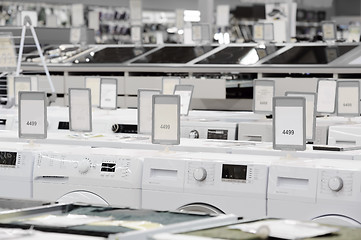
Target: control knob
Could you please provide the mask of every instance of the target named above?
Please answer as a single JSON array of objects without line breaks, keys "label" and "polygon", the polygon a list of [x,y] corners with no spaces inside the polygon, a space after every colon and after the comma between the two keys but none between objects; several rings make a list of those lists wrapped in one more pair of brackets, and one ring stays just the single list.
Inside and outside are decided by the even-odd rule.
[{"label": "control knob", "polygon": [[85,159],[85,160],[80,161],[78,167],[79,172],[83,174],[87,173],[89,170],[91,166],[91,164],[90,160]]},{"label": "control knob", "polygon": [[194,179],[198,181],[202,181],[206,179],[207,175],[207,173],[206,169],[205,169],[202,167],[198,168],[196,168],[193,173],[193,175]]},{"label": "control knob", "polygon": [[333,177],[329,179],[328,184],[328,185],[331,190],[336,192],[340,191],[343,187],[343,181],[340,177],[336,176],[337,177]]},{"label": "control knob", "polygon": [[199,137],[199,132],[196,130],[192,130],[191,132],[190,130],[189,137],[189,138],[194,139],[198,139]]}]

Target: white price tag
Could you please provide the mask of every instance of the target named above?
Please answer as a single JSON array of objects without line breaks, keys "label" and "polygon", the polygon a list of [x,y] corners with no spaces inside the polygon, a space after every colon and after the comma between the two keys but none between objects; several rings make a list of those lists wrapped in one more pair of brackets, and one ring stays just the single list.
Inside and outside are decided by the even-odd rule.
[{"label": "white price tag", "polygon": [[318,82],[317,91],[317,112],[320,113],[334,113],[335,111],[336,92],[337,86],[337,82],[334,80],[324,80],[320,79]]},{"label": "white price tag", "polygon": [[99,99],[100,101],[100,78],[96,77],[86,77],[85,80],[85,88],[89,88],[91,91],[91,101],[93,106],[98,107],[100,104]]},{"label": "white price tag", "polygon": [[323,38],[325,40],[335,40],[336,38],[336,30],[335,23],[331,22],[325,22],[322,24],[322,28]]},{"label": "white price tag", "polygon": [[132,42],[137,43],[141,43],[142,41],[141,27],[139,26],[134,26],[132,27],[131,28],[131,34]]},{"label": "white price tag", "polygon": [[[352,116],[359,116],[359,107],[360,97],[359,90],[360,92],[359,86],[359,82],[355,81],[353,82],[339,82],[338,84],[337,97],[337,114],[339,115]],[[350,85],[353,84],[354,86]]]},{"label": "white price tag", "polygon": [[306,145],[305,132],[305,98],[293,97],[275,97],[274,100],[273,125],[274,141],[273,145],[274,149],[287,150],[305,150]]},{"label": "white price tag", "polygon": [[101,84],[100,103],[100,108],[111,109],[116,109],[117,107],[117,80],[115,79],[101,79]]},{"label": "white price tag", "polygon": [[274,39],[274,27],[273,23],[265,23],[264,26],[264,32],[263,37],[264,35],[264,40],[269,41],[273,41]]},{"label": "white price tag", "polygon": [[162,94],[166,95],[170,95],[174,93],[175,86],[180,84],[180,79],[178,78],[163,78],[162,81]]},{"label": "white price tag", "polygon": [[179,144],[180,140],[180,97],[176,95],[153,95],[153,118],[152,139],[152,143],[169,144]]},{"label": "white price tag", "polygon": [[274,81],[264,80],[255,80],[254,91],[254,112],[257,113],[267,113],[267,114],[272,112],[273,101],[274,93]]},{"label": "white price tag", "polygon": [[76,44],[81,42],[81,28],[71,28],[70,31],[70,43]]},{"label": "white price tag", "polygon": [[83,89],[69,88],[69,111],[70,129],[71,131],[90,132],[92,131],[91,104],[91,94],[90,89]]},{"label": "white price tag", "polygon": [[47,130],[46,122],[47,124],[46,115],[46,106],[45,102],[46,98],[44,92],[20,92],[19,97],[20,97],[19,102],[19,138],[27,138],[31,139],[36,138],[46,138],[46,128]]},{"label": "white price tag", "polygon": [[263,40],[265,39],[264,34],[264,24],[255,24],[253,28],[254,32],[254,40]]},{"label": "white price tag", "polygon": [[192,97],[193,89],[194,88],[193,85],[177,85],[175,86],[174,95],[179,95],[180,97],[180,114],[186,116],[188,115],[191,101]]},{"label": "white price tag", "polygon": [[193,25],[192,28],[192,40],[195,41],[202,41],[202,26],[200,25]]},{"label": "white price tag", "polygon": [[14,44],[12,40],[11,35],[0,35],[0,70],[5,71],[13,68],[14,70],[16,67],[16,57]]},{"label": "white price tag", "polygon": [[138,92],[138,133],[141,134],[151,134],[152,130],[152,96],[155,95],[159,95],[161,91],[157,90],[143,89],[139,89]]}]

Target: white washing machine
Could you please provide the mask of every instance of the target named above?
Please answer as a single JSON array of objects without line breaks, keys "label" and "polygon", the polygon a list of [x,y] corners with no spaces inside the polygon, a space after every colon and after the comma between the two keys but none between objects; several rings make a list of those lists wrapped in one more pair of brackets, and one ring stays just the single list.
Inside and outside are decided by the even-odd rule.
[{"label": "white washing machine", "polygon": [[328,139],[329,145],[342,145],[357,146],[361,146],[361,124],[351,124],[347,125],[331,126],[329,130],[329,134]]},{"label": "white washing machine", "polygon": [[141,186],[143,159],[146,156],[159,155],[167,155],[171,153],[157,151],[145,150],[113,149],[105,148],[95,148],[86,152],[84,151],[73,152],[65,151],[57,151],[43,152],[34,165],[34,199],[49,201],[68,202],[82,202],[94,204],[110,205],[135,208],[141,208]]},{"label": "white washing machine", "polygon": [[272,160],[279,159],[272,157],[224,154],[190,153],[183,155],[176,158],[164,158],[159,157],[151,158],[145,158],[144,163],[142,190],[142,207],[146,209],[190,211],[212,213],[232,213],[245,218],[256,218],[266,216],[266,198],[268,175],[268,167]]},{"label": "white washing machine", "polygon": [[361,227],[361,210],[360,206],[361,200],[361,162],[357,161],[323,159],[313,160],[299,160],[287,161],[277,164],[273,164],[270,168],[269,173],[268,196],[268,217],[285,218],[304,220],[312,220],[331,224],[353,226]]},{"label": "white washing machine", "polygon": [[190,138],[199,139],[197,138],[206,139],[232,140],[237,140],[237,123],[233,122],[222,121],[214,120],[207,120],[193,121],[195,120],[187,121],[183,120],[181,123],[181,138]]}]

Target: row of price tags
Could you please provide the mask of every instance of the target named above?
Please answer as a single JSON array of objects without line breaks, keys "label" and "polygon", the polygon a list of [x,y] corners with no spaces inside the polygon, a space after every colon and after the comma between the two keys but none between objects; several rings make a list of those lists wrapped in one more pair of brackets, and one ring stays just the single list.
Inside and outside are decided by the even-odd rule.
[{"label": "row of price tags", "polygon": [[[272,80],[254,80],[254,96],[253,109],[255,113],[268,114],[273,114],[274,132],[274,147],[278,150],[280,145],[287,143],[283,148],[290,148],[289,144],[299,142],[299,143],[308,141],[313,142],[315,137],[316,125],[316,114],[331,114],[336,112],[338,116],[344,116],[351,117],[360,115],[360,85],[359,81],[338,81],[330,79],[319,79],[317,86],[317,93],[307,92],[285,92],[286,97],[275,97],[275,82]],[[303,105],[300,100],[293,100],[297,98],[304,99],[304,107],[305,115],[303,120],[304,124],[305,139],[302,141],[303,133],[300,121],[303,118],[301,109]],[[295,149],[301,149],[305,147],[302,143]],[[283,120],[279,121],[281,115]],[[288,125],[296,125],[293,127]]]}]

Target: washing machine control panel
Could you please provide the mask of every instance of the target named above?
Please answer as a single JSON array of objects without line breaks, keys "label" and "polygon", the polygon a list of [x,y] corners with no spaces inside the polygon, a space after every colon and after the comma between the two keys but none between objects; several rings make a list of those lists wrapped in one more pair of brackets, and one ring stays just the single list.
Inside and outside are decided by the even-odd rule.
[{"label": "washing machine control panel", "polygon": [[194,179],[198,181],[202,181],[206,179],[207,175],[207,172],[205,168],[201,167],[197,168],[193,170],[193,175]]}]

